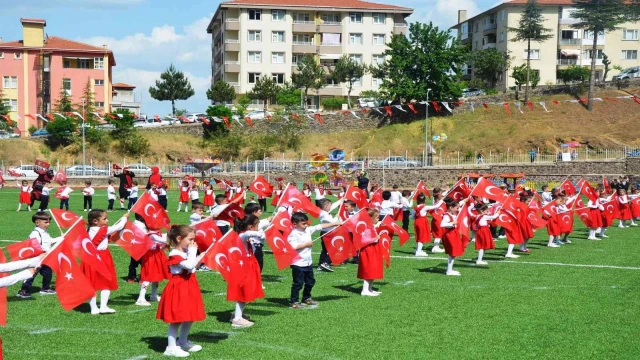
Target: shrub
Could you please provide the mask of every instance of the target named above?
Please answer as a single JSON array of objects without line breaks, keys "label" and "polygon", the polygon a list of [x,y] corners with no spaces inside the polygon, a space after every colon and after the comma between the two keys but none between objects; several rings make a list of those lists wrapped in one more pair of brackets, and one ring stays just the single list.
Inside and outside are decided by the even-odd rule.
[{"label": "shrub", "polygon": [[346,99],[342,98],[335,97],[333,98],[327,98],[322,101],[322,104],[325,109],[331,109],[335,110],[336,109],[340,109],[342,106],[342,104],[347,104],[348,102]]},{"label": "shrub", "polygon": [[34,126],[33,125],[29,127],[28,130],[29,134],[31,134],[32,135],[35,131],[39,130]]}]

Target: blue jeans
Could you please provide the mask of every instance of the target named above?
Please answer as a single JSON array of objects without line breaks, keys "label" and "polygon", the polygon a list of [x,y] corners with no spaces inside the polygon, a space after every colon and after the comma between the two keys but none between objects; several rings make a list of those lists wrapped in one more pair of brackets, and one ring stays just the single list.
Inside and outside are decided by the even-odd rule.
[{"label": "blue jeans", "polygon": [[295,303],[299,302],[299,291],[303,288],[302,300],[303,302],[311,298],[311,291],[315,283],[313,268],[312,266],[308,266],[300,267],[302,266],[291,265],[293,282],[291,289],[291,303]]},{"label": "blue jeans", "polygon": [[69,210],[69,200],[67,199],[61,199],[60,202],[60,207],[58,208],[62,209],[65,208],[65,210]]},{"label": "blue jeans", "polygon": [[128,210],[130,210],[133,205],[137,202],[137,197],[135,198],[129,198],[128,201]]}]

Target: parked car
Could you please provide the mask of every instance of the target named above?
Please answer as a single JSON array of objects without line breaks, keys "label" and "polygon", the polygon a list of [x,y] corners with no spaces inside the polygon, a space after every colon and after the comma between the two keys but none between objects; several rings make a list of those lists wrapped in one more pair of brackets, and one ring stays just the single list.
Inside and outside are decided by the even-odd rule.
[{"label": "parked car", "polygon": [[627,79],[640,78],[640,66],[635,66],[637,67],[632,67],[625,69],[619,74],[613,77],[613,80],[622,80]]},{"label": "parked car", "polygon": [[9,133],[5,131],[0,131],[0,139],[18,138],[21,136],[18,134],[13,133]]},{"label": "parked car", "polygon": [[133,172],[136,176],[141,175],[150,175],[151,173],[151,168],[143,164],[129,164],[125,166],[129,168],[129,171]]},{"label": "parked car", "polygon": [[240,171],[255,171],[255,167],[257,162],[257,171],[272,170],[283,170],[283,168],[282,164],[272,163],[268,163],[265,165],[263,161],[259,161],[255,162],[255,161],[240,166]]},{"label": "parked car", "polygon": [[486,94],[484,90],[475,88],[470,88],[466,89],[463,89],[462,92],[462,98],[466,98],[479,96],[484,95]]},{"label": "parked car", "polygon": [[381,102],[379,100],[372,98],[358,98],[358,101],[359,107],[363,108],[368,107],[374,107],[378,106],[376,104]]},{"label": "parked car", "polygon": [[257,110],[251,112],[246,115],[247,116],[252,120],[259,120],[263,119],[267,116],[273,116],[273,113],[269,112],[265,115],[265,112],[262,110]]},{"label": "parked car", "polygon": [[42,128],[35,131],[35,132],[31,134],[32,137],[47,136],[49,135],[48,131],[46,129]]},{"label": "parked car", "polygon": [[27,177],[36,177],[39,175],[34,171],[37,170],[45,170],[41,167],[36,165],[22,165],[11,170],[13,171]]},{"label": "parked car", "polygon": [[185,115],[186,118],[189,119],[190,123],[202,122],[201,118],[207,116],[207,114],[203,113],[190,113]]},{"label": "parked car", "polygon": [[71,176],[81,176],[85,175],[90,176],[105,176],[109,175],[109,172],[105,170],[97,169],[91,166],[87,165],[84,166],[84,175],[83,172],[83,165],[76,165],[65,169],[66,175]]},{"label": "parked car", "polygon": [[392,156],[378,162],[378,167],[388,168],[395,167],[418,167],[419,163],[416,161],[407,161],[404,157],[400,156]]}]

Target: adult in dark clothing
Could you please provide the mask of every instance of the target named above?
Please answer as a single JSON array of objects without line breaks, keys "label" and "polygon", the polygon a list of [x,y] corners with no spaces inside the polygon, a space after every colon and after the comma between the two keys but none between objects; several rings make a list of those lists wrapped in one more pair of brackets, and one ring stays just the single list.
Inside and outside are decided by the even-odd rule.
[{"label": "adult in dark clothing", "polygon": [[55,175],[53,169],[46,170],[35,170],[38,176],[34,181],[32,186],[31,199],[31,206],[33,206],[35,201],[41,201],[42,188],[45,183],[49,183],[53,181]]},{"label": "adult in dark clothing", "polygon": [[617,192],[618,189],[620,189],[620,182],[619,184],[618,179],[614,178],[611,183],[610,186],[613,192]]},{"label": "adult in dark clothing", "polygon": [[620,179],[620,184],[619,182],[620,189],[623,189],[628,193],[630,185],[628,177],[625,176]]},{"label": "adult in dark clothing", "polygon": [[358,188],[365,191],[367,195],[367,198],[369,195],[369,190],[368,192],[369,184],[369,180],[366,176],[366,173],[360,171],[357,175],[358,184]]},{"label": "adult in dark clothing", "polygon": [[125,201],[129,198],[129,193],[128,189],[131,189],[133,185],[132,182],[135,175],[134,173],[130,171],[127,167],[124,167],[122,173],[118,174],[114,172],[113,176],[120,180],[119,189],[119,196],[120,206],[121,210],[124,209],[124,205]]},{"label": "adult in dark clothing", "polygon": [[156,184],[158,189],[162,186],[163,182],[162,176],[160,175],[160,171],[158,167],[157,166],[153,166],[152,168],[151,166],[151,174],[149,177],[146,187],[147,190],[151,189],[151,184]]}]

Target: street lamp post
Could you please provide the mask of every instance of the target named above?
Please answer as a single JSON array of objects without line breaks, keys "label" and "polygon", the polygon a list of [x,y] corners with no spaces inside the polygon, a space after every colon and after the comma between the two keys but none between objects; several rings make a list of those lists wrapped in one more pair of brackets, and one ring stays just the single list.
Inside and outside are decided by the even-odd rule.
[{"label": "street lamp post", "polygon": [[86,99],[82,98],[82,162],[83,166],[82,171],[83,176],[86,176],[86,161],[85,140],[85,100]]},{"label": "street lamp post", "polygon": [[426,116],[425,119],[425,166],[432,166],[432,155],[430,151],[429,150],[429,119],[428,115],[429,103],[429,93],[432,89],[428,88],[427,91],[425,109]]}]

